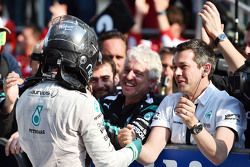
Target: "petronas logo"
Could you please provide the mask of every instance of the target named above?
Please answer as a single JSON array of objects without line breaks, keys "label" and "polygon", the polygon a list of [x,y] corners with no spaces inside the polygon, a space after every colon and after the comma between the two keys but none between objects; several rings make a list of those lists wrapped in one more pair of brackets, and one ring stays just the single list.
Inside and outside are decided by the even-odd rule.
[{"label": "petronas logo", "polygon": [[35,111],[32,116],[32,124],[35,126],[39,126],[41,119],[40,114],[43,108],[43,106],[42,105],[38,105],[35,110]]}]

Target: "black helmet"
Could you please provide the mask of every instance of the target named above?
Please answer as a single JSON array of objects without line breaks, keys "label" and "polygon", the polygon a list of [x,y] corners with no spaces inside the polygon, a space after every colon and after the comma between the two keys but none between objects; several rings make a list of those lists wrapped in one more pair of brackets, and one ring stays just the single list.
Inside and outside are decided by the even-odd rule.
[{"label": "black helmet", "polygon": [[41,70],[44,77],[48,73],[50,73],[52,68],[57,67],[59,70],[56,75],[56,79],[62,82],[71,88],[80,90],[85,88],[89,80],[92,75],[92,72],[97,60],[101,56],[98,48],[97,37],[95,33],[92,28],[91,28],[81,20],[73,16],[68,15],[64,15],[56,18],[52,20],[51,25],[47,34],[44,41],[43,53],[44,57],[43,61],[41,63]]}]

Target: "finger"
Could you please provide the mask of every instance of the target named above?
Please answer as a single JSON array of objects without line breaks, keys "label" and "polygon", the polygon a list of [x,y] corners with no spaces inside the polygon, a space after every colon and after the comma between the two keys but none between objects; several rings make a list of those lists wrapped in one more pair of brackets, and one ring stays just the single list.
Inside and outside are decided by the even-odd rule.
[{"label": "finger", "polygon": [[10,145],[10,151],[13,155],[14,153],[15,155],[16,151],[17,140],[13,139]]},{"label": "finger", "polygon": [[18,154],[22,152],[22,150],[19,142],[17,140],[16,146],[15,153]]},{"label": "finger", "polygon": [[207,1],[206,3],[207,7],[208,5],[209,7],[212,11],[218,15],[219,15],[219,12],[216,7],[212,2]]},{"label": "finger", "polygon": [[8,156],[9,156],[10,150],[9,151],[10,147],[10,141],[11,143],[10,139],[11,140],[10,138],[9,141],[6,143],[5,148],[5,155]]},{"label": "finger", "polygon": [[129,125],[128,123],[127,128],[131,130],[132,128],[133,130],[134,126],[130,124]]}]

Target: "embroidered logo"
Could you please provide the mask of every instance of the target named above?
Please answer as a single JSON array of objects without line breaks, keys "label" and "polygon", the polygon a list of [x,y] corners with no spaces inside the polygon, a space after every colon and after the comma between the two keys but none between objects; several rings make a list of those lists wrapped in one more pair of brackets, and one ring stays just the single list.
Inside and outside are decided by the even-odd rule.
[{"label": "embroidered logo", "polygon": [[144,116],[144,119],[148,121],[152,120],[151,119],[154,115],[154,113],[152,112],[148,112],[150,113],[146,113]]},{"label": "embroidered logo", "polygon": [[205,119],[208,120],[209,120],[212,115],[212,111],[208,111],[210,112],[206,112],[205,115]]},{"label": "embroidered logo", "polygon": [[32,124],[35,126],[39,126],[41,119],[40,114],[43,108],[43,106],[42,105],[38,105],[35,110],[35,111],[32,116]]}]

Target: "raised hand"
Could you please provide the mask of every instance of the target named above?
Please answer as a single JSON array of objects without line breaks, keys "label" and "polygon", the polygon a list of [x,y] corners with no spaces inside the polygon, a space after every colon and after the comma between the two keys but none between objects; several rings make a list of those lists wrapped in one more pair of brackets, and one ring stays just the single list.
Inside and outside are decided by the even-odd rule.
[{"label": "raised hand", "polygon": [[12,72],[8,74],[4,82],[4,86],[3,86],[6,97],[5,104],[6,112],[11,112],[17,99],[19,94],[19,90],[18,85],[19,85],[23,84],[24,80],[20,78],[19,74],[15,73],[16,72]]},{"label": "raised hand", "polygon": [[129,124],[128,126],[120,130],[118,134],[118,141],[121,147],[123,147],[130,143],[134,140],[136,136],[135,137],[135,133],[133,129],[133,125],[131,125]]},{"label": "raised hand", "polygon": [[195,115],[196,106],[195,105],[192,101],[185,97],[181,97],[177,105],[176,106],[175,111],[177,115],[181,118],[182,118],[183,121],[187,126],[189,128],[193,127],[197,122],[198,124],[198,120]]},{"label": "raised hand", "polygon": [[214,40],[219,34],[223,33],[223,25],[221,23],[220,15],[216,7],[212,2],[208,1],[204,4],[204,5],[202,10],[200,11],[199,15],[200,15],[202,19],[203,25],[209,37],[210,37]]}]

